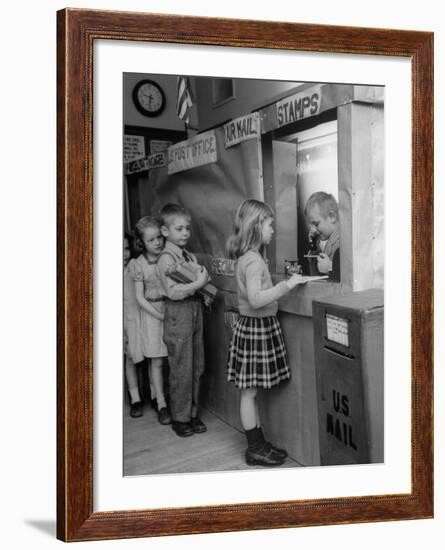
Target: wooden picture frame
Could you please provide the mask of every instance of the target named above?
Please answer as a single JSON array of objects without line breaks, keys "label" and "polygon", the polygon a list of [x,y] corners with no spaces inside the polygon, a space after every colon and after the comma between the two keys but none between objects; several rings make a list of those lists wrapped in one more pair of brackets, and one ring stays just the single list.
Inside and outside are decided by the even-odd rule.
[{"label": "wooden picture frame", "polygon": [[[57,431],[58,435],[57,514],[57,538],[66,541],[74,541],[293,527],[302,526],[426,518],[433,517],[433,229],[433,34],[426,32],[358,28],[132,13],[65,9],[57,13],[58,125],[58,380]],[[406,57],[412,62],[412,341],[412,378],[411,473],[412,487],[410,493],[227,505],[106,512],[93,512],[93,155],[93,42],[98,39],[212,45]]]}]

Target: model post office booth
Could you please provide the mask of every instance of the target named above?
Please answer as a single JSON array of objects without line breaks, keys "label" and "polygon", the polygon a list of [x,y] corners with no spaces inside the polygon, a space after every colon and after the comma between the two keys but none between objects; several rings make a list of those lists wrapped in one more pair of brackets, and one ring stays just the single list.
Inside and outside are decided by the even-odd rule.
[{"label": "model post office booth", "polygon": [[303,214],[305,201],[315,191],[328,191],[338,199],[340,214],[341,282],[319,281],[297,287],[280,301],[279,314],[289,356],[292,376],[291,380],[267,392],[267,398],[259,397],[265,432],[277,445],[285,447],[293,458],[303,465],[320,465],[319,427],[314,349],[312,301],[370,288],[383,288],[383,92],[381,88],[344,85],[304,85],[260,109],[173,145],[162,155],[147,161],[147,171],[138,177],[140,215],[156,213],[165,202],[181,202],[192,214],[192,233],[190,247],[207,267],[213,281],[220,291],[212,308],[205,313],[206,369],[203,386],[203,404],[218,416],[240,430],[238,391],[226,381],[226,362],[232,327],[237,315],[237,304],[234,263],[225,258],[225,243],[233,228],[234,213],[245,197],[268,201],[276,213],[274,240],[268,250],[269,267],[276,282],[284,277],[284,260],[302,259],[307,249],[307,228]]},{"label": "model post office booth", "polygon": [[[319,432],[322,427],[318,418],[317,367],[321,368],[314,358],[314,335],[313,302],[371,288],[383,289],[384,207],[384,177],[383,88],[345,85],[310,85],[264,109],[262,113],[262,142],[265,201],[275,205],[276,212],[280,212],[285,204],[296,204],[296,234],[291,231],[287,216],[276,216],[276,248],[271,247],[269,259],[270,265],[275,267],[275,280],[280,280],[284,259],[293,253],[303,265],[302,257],[307,249],[307,227],[304,221],[304,208],[307,198],[315,191],[327,191],[338,199],[340,220],[341,282],[319,281],[298,287],[280,301],[279,315],[292,368],[292,379],[289,384],[273,390],[275,399],[264,400],[265,418],[269,419],[270,427],[299,463],[306,465],[320,464]],[[290,404],[284,411],[282,403]],[[377,391],[383,392],[383,385]]]}]

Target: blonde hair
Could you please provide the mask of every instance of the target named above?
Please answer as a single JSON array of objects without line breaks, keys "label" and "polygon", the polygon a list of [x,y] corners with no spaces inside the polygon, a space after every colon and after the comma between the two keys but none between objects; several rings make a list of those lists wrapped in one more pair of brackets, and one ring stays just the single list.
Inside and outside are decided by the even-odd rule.
[{"label": "blonde hair", "polygon": [[154,217],[149,216],[145,216],[139,219],[134,228],[135,238],[134,243],[134,247],[137,252],[140,253],[144,251],[145,247],[143,243],[143,233],[145,229],[149,228],[160,229],[160,223],[158,219]]},{"label": "blonde hair", "polygon": [[327,218],[330,213],[334,214],[337,220],[339,219],[339,213],[338,204],[334,196],[323,191],[319,191],[312,194],[308,199],[305,206],[304,213],[306,217],[312,209],[317,205],[319,206],[320,212],[324,218]]},{"label": "blonde hair", "polygon": [[236,259],[252,249],[256,249],[261,252],[263,248],[262,239],[262,229],[264,221],[269,218],[273,218],[274,214],[270,206],[260,201],[253,199],[246,199],[239,207],[236,213],[234,224],[234,232],[229,238],[226,245],[226,250],[229,258]]},{"label": "blonde hair", "polygon": [[191,217],[189,213],[182,205],[173,203],[167,203],[162,209],[160,213],[160,224],[169,227],[172,222],[173,222],[174,218],[181,217],[188,218],[190,221]]}]

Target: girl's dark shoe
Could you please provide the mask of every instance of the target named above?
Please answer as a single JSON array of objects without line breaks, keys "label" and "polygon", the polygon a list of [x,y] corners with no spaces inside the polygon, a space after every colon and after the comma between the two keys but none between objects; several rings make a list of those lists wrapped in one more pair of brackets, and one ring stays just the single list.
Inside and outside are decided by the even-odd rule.
[{"label": "girl's dark shoe", "polygon": [[143,416],[143,408],[141,400],[130,404],[130,416],[133,418],[137,418]]},{"label": "girl's dark shoe", "polygon": [[278,457],[272,449],[266,445],[258,450],[247,449],[245,455],[245,459],[247,464],[252,466],[257,465],[268,467],[278,466],[283,465],[284,459]]},{"label": "girl's dark shoe", "polygon": [[284,461],[288,456],[288,454],[286,450],[285,449],[281,449],[276,447],[269,442],[266,442],[266,447],[267,447],[272,450],[272,452]]},{"label": "girl's dark shoe", "polygon": [[162,407],[158,412],[157,414],[158,418],[160,424],[164,425],[168,425],[171,424],[171,417],[166,407]]},{"label": "girl's dark shoe", "polygon": [[198,417],[193,417],[195,418],[191,418],[190,424],[194,433],[202,433],[207,431],[207,427],[206,426]]},{"label": "girl's dark shoe", "polygon": [[285,460],[288,456],[288,454],[286,450],[278,448],[273,445],[268,441],[265,439],[261,426],[257,426],[256,428],[257,440],[259,445],[265,445],[269,450],[271,449],[277,456],[283,460]]}]

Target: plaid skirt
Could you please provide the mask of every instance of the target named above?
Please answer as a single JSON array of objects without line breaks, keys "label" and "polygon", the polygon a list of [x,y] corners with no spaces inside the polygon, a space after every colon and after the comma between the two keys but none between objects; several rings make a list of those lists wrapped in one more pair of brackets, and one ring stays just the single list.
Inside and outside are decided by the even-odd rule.
[{"label": "plaid skirt", "polygon": [[277,317],[273,316],[258,318],[254,317],[240,316],[235,325],[229,350],[227,370],[228,381],[233,381],[236,387],[243,389],[255,387],[270,388],[278,384],[282,381],[290,378],[290,371],[288,366],[287,355],[281,330]]}]

